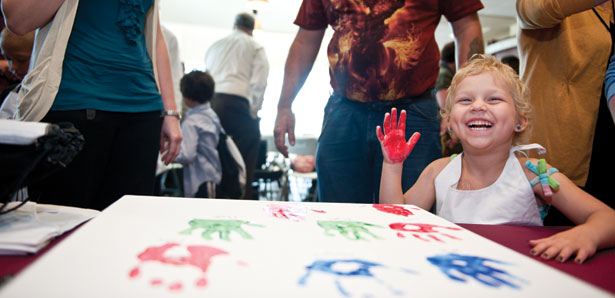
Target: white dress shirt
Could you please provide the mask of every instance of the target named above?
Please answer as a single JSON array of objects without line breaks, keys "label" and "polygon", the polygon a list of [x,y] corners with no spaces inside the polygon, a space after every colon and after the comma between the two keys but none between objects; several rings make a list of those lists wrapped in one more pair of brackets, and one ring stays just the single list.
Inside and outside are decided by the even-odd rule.
[{"label": "white dress shirt", "polygon": [[167,44],[169,55],[174,94],[176,104],[176,108],[178,112],[182,113],[182,102],[183,97],[180,91],[180,81],[184,74],[184,71],[180,57],[178,41],[174,33],[172,32],[164,26],[161,26],[164,38]]},{"label": "white dress shirt", "polygon": [[249,102],[250,106],[250,115],[256,120],[258,111],[261,109],[265,91],[269,69],[268,62],[264,48],[259,44],[248,34],[240,30],[235,29],[232,34],[214,43],[208,50],[205,57],[206,70],[213,76],[215,83],[215,92],[235,95],[246,98]]}]

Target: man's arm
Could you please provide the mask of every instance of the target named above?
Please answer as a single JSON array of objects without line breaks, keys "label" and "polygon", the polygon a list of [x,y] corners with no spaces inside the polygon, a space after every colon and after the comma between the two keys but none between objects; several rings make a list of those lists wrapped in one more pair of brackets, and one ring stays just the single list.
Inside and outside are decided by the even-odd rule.
[{"label": "man's arm", "polygon": [[578,0],[574,1],[560,0],[516,0],[516,7],[518,18],[518,24],[521,29],[537,29],[552,28],[558,25],[567,17],[574,14],[591,9],[606,2],[608,0]]},{"label": "man's arm", "polygon": [[14,33],[18,35],[23,35],[47,24],[53,17],[65,0],[48,0],[44,1],[32,0],[2,0],[2,11],[5,17],[7,27]]},{"label": "man's arm", "polygon": [[325,30],[311,30],[299,29],[299,30],[290,48],[285,67],[284,79],[281,93],[278,105],[278,112],[275,124],[274,133],[274,138],[276,146],[283,155],[288,157],[288,149],[285,145],[285,137],[288,133],[289,144],[294,146],[295,142],[294,129],[295,119],[291,109],[292,103],[305,81],[313,65],[321,45]]},{"label": "man's arm", "polygon": [[480,54],[484,53],[484,44],[481,26],[477,14],[473,13],[451,23],[451,28],[453,32],[455,40],[456,60],[457,69],[460,69],[471,56],[478,53]]}]

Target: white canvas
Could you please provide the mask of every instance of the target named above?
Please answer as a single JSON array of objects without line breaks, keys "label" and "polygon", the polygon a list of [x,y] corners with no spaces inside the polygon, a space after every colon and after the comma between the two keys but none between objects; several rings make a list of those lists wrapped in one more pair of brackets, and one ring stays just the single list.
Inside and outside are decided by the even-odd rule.
[{"label": "white canvas", "polygon": [[475,234],[421,209],[408,205],[375,205],[222,200],[125,196],[59,244],[0,290],[0,297],[459,297],[611,297],[608,293]]}]

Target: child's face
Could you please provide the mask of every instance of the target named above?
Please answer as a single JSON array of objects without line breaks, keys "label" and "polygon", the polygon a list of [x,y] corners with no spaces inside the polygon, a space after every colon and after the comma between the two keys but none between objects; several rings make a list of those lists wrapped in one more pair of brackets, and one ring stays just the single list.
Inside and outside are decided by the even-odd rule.
[{"label": "child's face", "polygon": [[449,126],[462,143],[465,151],[473,149],[494,149],[500,147],[507,148],[511,146],[515,131],[522,131],[528,122],[519,120],[516,114],[513,98],[507,87],[501,80],[497,79],[489,72],[483,72],[479,74],[467,77],[461,81],[457,88],[449,120]]}]

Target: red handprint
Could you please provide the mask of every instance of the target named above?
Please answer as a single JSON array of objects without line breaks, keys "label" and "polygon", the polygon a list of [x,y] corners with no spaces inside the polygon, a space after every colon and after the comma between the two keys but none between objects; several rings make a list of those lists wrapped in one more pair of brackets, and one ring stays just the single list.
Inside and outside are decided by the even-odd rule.
[{"label": "red handprint", "polygon": [[410,153],[420,137],[420,133],[415,132],[406,143],[405,136],[406,111],[402,110],[399,118],[399,122],[397,122],[397,113],[396,108],[392,108],[391,114],[387,113],[386,112],[383,125],[384,131],[384,135],[379,125],[377,128],[377,136],[380,141],[385,161],[388,161],[392,163],[398,163],[403,162]]},{"label": "red handprint", "polygon": [[384,212],[408,217],[410,215],[415,215],[409,210],[408,210],[401,206],[398,206],[390,204],[373,204],[373,207],[378,210]]},{"label": "red handprint", "polygon": [[[411,232],[413,237],[421,240],[426,241],[434,240],[438,242],[445,242],[436,236],[438,234],[456,240],[460,240],[460,238],[441,232],[437,231],[436,228],[446,229],[456,231],[462,230],[460,228],[440,226],[431,224],[421,223],[393,223],[388,226],[392,229],[399,231],[396,235],[400,238],[405,238],[404,234],[400,231],[407,232]],[[409,229],[408,226],[413,226],[417,229]],[[430,239],[424,239],[421,235],[422,235]]]}]

